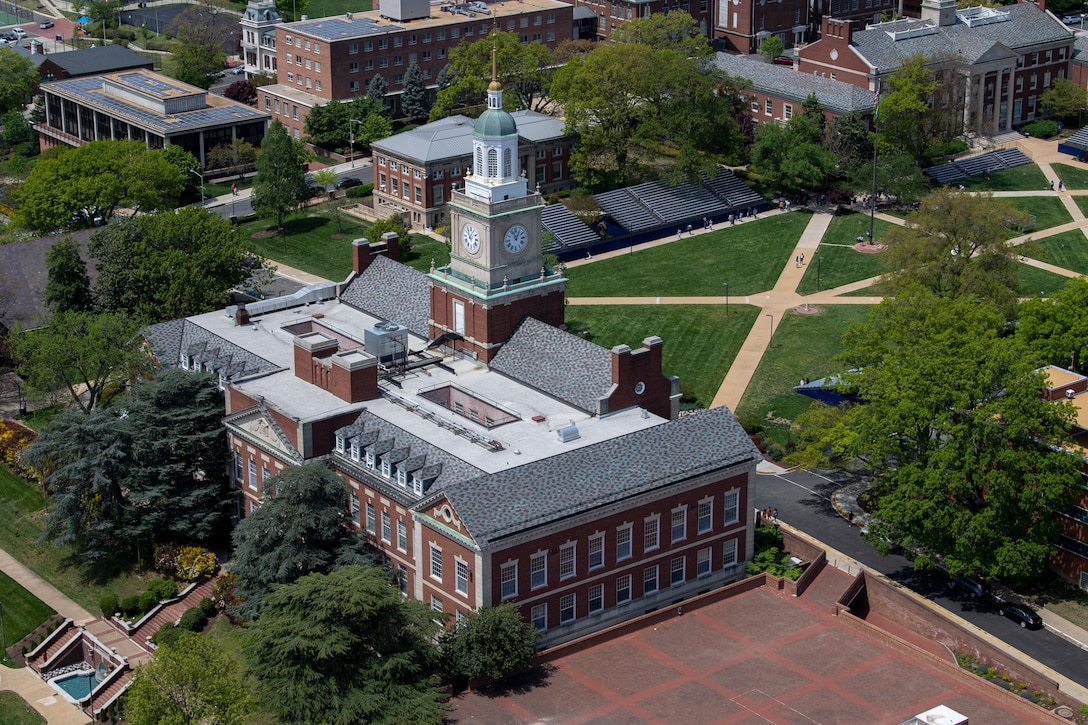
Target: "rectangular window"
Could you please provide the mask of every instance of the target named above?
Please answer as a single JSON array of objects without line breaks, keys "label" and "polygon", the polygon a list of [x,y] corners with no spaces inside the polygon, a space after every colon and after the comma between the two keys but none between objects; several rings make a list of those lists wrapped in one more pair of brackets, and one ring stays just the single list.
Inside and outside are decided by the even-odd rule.
[{"label": "rectangular window", "polygon": [[402,55],[396,54],[393,58],[393,66],[400,66],[404,63]]},{"label": "rectangular window", "polygon": [[697,556],[697,576],[700,577],[708,575],[711,571],[711,562],[712,560],[710,547],[703,549],[699,550]]},{"label": "rectangular window", "polygon": [[466,561],[458,560],[455,563],[456,585],[456,591],[461,594],[467,595],[468,591],[468,585],[469,569]]},{"label": "rectangular window", "polygon": [[632,557],[632,524],[626,524],[617,528],[616,551],[616,555],[617,561]]},{"label": "rectangular window", "polygon": [[376,529],[376,520],[375,509],[372,503],[368,502],[366,504],[366,530],[371,533],[375,533]]},{"label": "rectangular window", "polygon": [[574,576],[576,572],[575,558],[576,552],[576,543],[569,543],[560,548],[560,562],[559,567],[560,579],[566,579]]},{"label": "rectangular window", "polygon": [[575,618],[575,594],[564,595],[560,600],[560,623],[563,624],[573,621]]},{"label": "rectangular window", "polygon": [[442,551],[433,545],[430,548],[430,573],[432,577],[441,580],[442,578]]},{"label": "rectangular window", "polygon": [[257,473],[257,467],[256,462],[250,459],[248,463],[248,484],[250,488],[256,490],[258,482]]},{"label": "rectangular window", "polygon": [[542,632],[547,629],[547,603],[534,605],[531,610],[531,615],[530,619],[531,623],[537,630]]},{"label": "rectangular window", "polygon": [[769,116],[773,114],[773,104],[771,99],[767,99],[765,102],[765,114]]},{"label": "rectangular window", "polygon": [[727,568],[733,566],[737,561],[737,539],[733,539],[723,543],[723,568]]},{"label": "rectangular window", "polygon": [[671,512],[671,541],[674,543],[682,540],[686,538],[686,506],[683,506]]},{"label": "rectangular window", "polygon": [[383,38],[379,40],[379,44],[378,46],[379,50],[384,50],[388,48],[388,38]]},{"label": "rectangular window", "polygon": [[353,523],[357,522],[361,511],[358,494],[353,491],[350,494],[350,509]]},{"label": "rectangular window", "polygon": [[645,519],[644,526],[644,553],[659,548],[659,515],[656,514]]},{"label": "rectangular window", "polygon": [[631,601],[631,590],[632,578],[630,574],[626,574],[616,579],[616,601],[617,605]]},{"label": "rectangular window", "polygon": [[364,70],[370,72],[368,71],[373,71],[374,64],[372,59],[364,60]]},{"label": "rectangular window", "polygon": [[364,41],[363,49],[365,53],[369,53],[373,51],[373,41]]},{"label": "rectangular window", "polygon": [[517,596],[517,577],[518,567],[517,562],[511,562],[502,565],[500,573],[501,587],[501,599],[507,599]]},{"label": "rectangular window", "polygon": [[244,471],[243,458],[240,452],[235,452],[235,479],[240,482],[244,480]]},{"label": "rectangular window", "polygon": [[604,566],[603,554],[604,544],[604,533],[595,534],[589,538],[588,545],[588,565],[590,570]]},{"label": "rectangular window", "polygon": [[708,499],[698,503],[698,533],[703,534],[709,532],[713,528],[712,521],[712,511],[713,499]]},{"label": "rectangular window", "polygon": [[655,565],[644,569],[643,582],[643,588],[644,596],[656,592],[658,589],[658,567]]},{"label": "rectangular window", "polygon": [[679,556],[671,559],[670,566],[670,585],[674,587],[684,584],[685,578],[686,556]]},{"label": "rectangular window", "polygon": [[408,540],[407,527],[405,523],[401,521],[397,521],[397,547],[401,552],[406,552],[408,548]]},{"label": "rectangular window", "polygon": [[438,612],[443,612],[443,603],[441,599],[436,596],[432,595],[431,600],[431,610]]},{"label": "rectangular window", "polygon": [[406,596],[408,593],[408,572],[406,566],[398,563],[397,572],[397,577],[399,589],[401,594]]},{"label": "rectangular window", "polygon": [[754,114],[759,111],[759,103],[757,98],[753,97],[751,101],[751,110]]},{"label": "rectangular window", "polygon": [[784,104],[784,118],[789,121],[792,117],[792,104]]},{"label": "rectangular window", "polygon": [[383,511],[381,515],[381,539],[386,542],[391,542],[391,518],[388,512]]},{"label": "rectangular window", "polygon": [[588,596],[589,612],[591,614],[602,612],[604,607],[603,584],[598,584],[590,587]]},{"label": "rectangular window", "polygon": [[352,55],[357,54],[359,49],[358,47],[358,43],[350,43],[348,46],[348,53]]},{"label": "rectangular window", "polygon": [[724,499],[725,504],[724,513],[724,519],[723,523],[728,524],[738,523],[739,517],[739,491],[732,491],[725,494]]},{"label": "rectangular window", "polygon": [[536,589],[546,586],[547,582],[546,551],[538,554],[534,554],[530,559],[531,577],[531,588]]},{"label": "rectangular window", "polygon": [[403,37],[398,35],[393,38],[393,47],[403,47]]}]

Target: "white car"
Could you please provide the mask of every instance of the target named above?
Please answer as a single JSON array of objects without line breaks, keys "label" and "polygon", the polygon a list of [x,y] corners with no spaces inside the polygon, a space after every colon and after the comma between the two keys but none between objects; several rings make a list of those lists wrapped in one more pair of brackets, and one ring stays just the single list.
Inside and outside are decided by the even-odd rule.
[{"label": "white car", "polygon": [[1078,14],[1073,14],[1062,17],[1062,22],[1067,25],[1075,25],[1080,24],[1082,20],[1082,16]]},{"label": "white car", "polygon": [[20,27],[13,27],[10,32],[20,39],[26,37],[27,33],[25,30]]}]

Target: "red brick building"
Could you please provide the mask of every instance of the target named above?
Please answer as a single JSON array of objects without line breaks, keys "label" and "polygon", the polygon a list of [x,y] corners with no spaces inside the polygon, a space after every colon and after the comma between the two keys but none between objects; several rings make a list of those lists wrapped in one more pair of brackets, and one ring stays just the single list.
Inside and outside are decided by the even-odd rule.
[{"label": "red brick building", "polygon": [[[600,40],[610,39],[613,31],[626,20],[674,10],[680,10],[688,13],[699,23],[700,32],[711,38],[714,27],[714,7],[711,0],[682,0],[671,2],[667,0],[649,0],[645,2],[637,2],[633,0],[574,0],[574,20],[579,24],[575,37],[594,37]],[[584,36],[582,32],[583,24],[586,29]]]},{"label": "red brick building", "polygon": [[[1050,562],[1053,569],[1072,583],[1083,588],[1088,588],[1088,488],[1070,510],[1060,512],[1063,530],[1059,537],[1057,553],[1052,556]],[[1080,448],[1077,452],[1081,457],[1088,448],[1088,377],[1054,366],[1048,366],[1045,370],[1048,381],[1046,399],[1055,401],[1069,400],[1076,409],[1074,440]]]},{"label": "red brick building", "polygon": [[714,38],[725,43],[725,50],[743,54],[758,54],[763,40],[776,35],[787,49],[805,42],[809,29],[810,3],[806,0],[781,0],[770,2],[747,0],[743,2],[724,0],[719,0],[714,28]]}]

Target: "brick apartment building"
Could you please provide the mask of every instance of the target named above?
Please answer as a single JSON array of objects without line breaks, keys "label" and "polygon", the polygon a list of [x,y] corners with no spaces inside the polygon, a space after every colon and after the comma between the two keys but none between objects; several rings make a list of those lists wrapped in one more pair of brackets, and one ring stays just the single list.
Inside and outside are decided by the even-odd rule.
[{"label": "brick apartment building", "polygon": [[656,13],[666,13],[672,10],[680,10],[688,13],[698,22],[700,31],[710,38],[714,30],[714,7],[710,0],[675,0],[671,3],[667,0],[648,0],[641,2],[634,0],[574,0],[574,19],[578,24],[577,37],[594,37],[600,40],[608,40],[613,30],[627,20],[640,17],[647,17]]},{"label": "brick apartment building", "polygon": [[[553,47],[572,37],[573,6],[558,0],[523,0],[474,5],[432,4],[424,0],[383,0],[378,10],[275,25],[275,65],[278,83],[258,88],[258,104],[283,123],[294,138],[302,137],[306,111],[321,99],[347,100],[360,93],[365,94],[372,77],[380,74],[388,83],[387,101],[395,116],[399,114],[399,99],[407,69],[414,63],[422,69],[425,83],[432,86],[441,70],[449,63],[449,53],[460,43],[474,41],[487,35],[493,27],[518,34],[523,43],[540,42]],[[291,94],[308,94],[311,100],[305,104]],[[280,100],[281,113],[275,112],[275,100]]]},{"label": "brick apartment building", "polygon": [[[1051,568],[1077,586],[1088,589],[1088,487],[1079,501],[1067,511],[1060,512],[1063,529],[1058,542],[1058,551],[1050,559]],[[1088,449],[1088,377],[1057,366],[1049,366],[1044,370],[1049,381],[1045,396],[1049,401],[1068,400],[1076,410],[1074,440],[1079,449],[1077,453],[1083,457]],[[1084,468],[1088,472],[1088,460]]]},{"label": "brick apartment building", "polygon": [[215,372],[226,393],[226,426],[241,517],[261,505],[265,479],[290,466],[322,459],[344,478],[353,526],[399,572],[402,592],[458,619],[472,609],[513,601],[551,645],[673,603],[742,577],[753,548],[753,485],[758,453],[730,411],[721,408],[678,417],[679,381],[662,374],[662,339],[650,336],[637,351],[622,344],[609,350],[563,331],[564,275],[544,268],[541,247],[541,198],[521,173],[516,117],[501,110],[501,89],[495,80],[488,91],[488,108],[472,129],[473,171],[449,201],[454,240],[450,264],[424,275],[395,261],[397,243],[353,242],[353,273],[345,283],[311,286],[293,295],[152,326],[147,335],[162,364]]},{"label": "brick apartment building", "polygon": [[798,71],[844,81],[872,91],[912,56],[923,55],[942,80],[940,102],[962,115],[965,131],[994,136],[1039,116],[1038,99],[1056,78],[1071,78],[1074,34],[1052,14],[1030,2],[995,8],[975,7],[958,10],[955,0],[923,0],[920,20],[908,19],[871,25],[862,31],[854,22],[824,18],[821,39],[800,50]]},{"label": "brick apartment building", "polygon": [[751,54],[759,53],[763,41],[770,36],[777,36],[786,48],[802,44],[810,31],[810,5],[808,0],[774,0],[770,2],[751,0],[738,1],[719,0],[713,33],[713,37],[725,45],[724,50],[736,53]]}]

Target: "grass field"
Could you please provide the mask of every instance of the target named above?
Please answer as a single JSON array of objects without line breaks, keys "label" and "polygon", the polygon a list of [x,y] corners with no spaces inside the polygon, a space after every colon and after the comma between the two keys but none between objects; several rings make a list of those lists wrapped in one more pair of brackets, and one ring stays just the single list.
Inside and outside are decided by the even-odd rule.
[{"label": "grass field", "polygon": [[113,593],[120,597],[139,593],[143,587],[142,581],[131,571],[125,571],[126,565],[130,570],[136,562],[110,562],[110,578],[94,579],[94,572],[89,573],[77,566],[70,549],[38,543],[46,516],[42,494],[36,486],[10,472],[6,467],[0,466],[0,511],[4,511],[4,523],[0,527],[0,547],[90,612],[97,613],[97,601],[106,594]]},{"label": "grass field", "polygon": [[801,234],[811,218],[808,212],[791,212],[720,229],[656,247],[568,269],[567,297],[661,296],[719,296],[725,293],[724,283],[728,281],[730,295],[745,295],[771,289],[791,255]]},{"label": "grass field", "polygon": [[840,372],[840,365],[831,359],[841,351],[841,338],[850,323],[864,321],[870,309],[868,305],[823,306],[817,315],[803,315],[790,311],[777,328],[770,348],[765,353],[736,411],[739,415],[752,414],[762,416],[772,416],[792,420],[809,407],[811,399],[791,391],[801,378],[814,379]]},{"label": "grass field", "polygon": [[[1013,206],[1034,216],[1035,220],[1034,230],[1041,230],[1067,223],[1073,221],[1072,217],[1060,199],[1053,197],[1028,197],[1024,198],[1009,198],[1004,200],[1010,202]],[[1010,230],[1007,233],[1008,238],[1019,236],[1025,232]]]},{"label": "grass field", "polygon": [[1088,170],[1082,168],[1060,163],[1052,163],[1051,167],[1061,180],[1066,188],[1071,189],[1088,189]]},{"label": "grass field", "polygon": [[974,191],[1021,191],[1044,190],[1048,189],[1048,181],[1038,166],[1034,164],[1029,164],[993,172],[988,176],[980,176],[962,180],[954,183],[963,185],[966,189]]},{"label": "grass field", "polygon": [[49,617],[54,614],[54,610],[37,598],[18,583],[0,571],[0,600],[3,604],[3,620],[8,644],[17,642],[42,624]]},{"label": "grass field", "polygon": [[[869,227],[869,217],[862,214],[851,214],[837,217],[832,220],[816,254],[806,260],[806,271],[797,291],[802,294],[810,294],[883,274],[889,271],[886,254],[866,254],[855,251],[852,247],[858,237],[866,237]],[[874,223],[874,235],[878,241],[894,226],[890,223],[877,219]]]},{"label": "grass field", "polygon": [[1023,297],[1048,297],[1063,289],[1069,278],[1021,263],[1018,266],[1018,296]]},{"label": "grass field", "polygon": [[0,691],[0,725],[44,725],[47,721],[39,714],[24,700],[12,691]]},{"label": "grass field", "polygon": [[697,407],[708,407],[711,402],[758,314],[758,308],[742,305],[730,305],[727,319],[724,305],[569,305],[566,311],[567,328],[576,332],[588,329],[591,341],[606,348],[625,343],[636,350],[647,336],[658,335],[663,339],[663,369],[665,374],[679,376],[683,390],[693,396]]},{"label": "grass field", "polygon": [[1083,274],[1088,274],[1088,240],[1082,230],[1072,230],[1063,233],[1032,241],[1015,249],[1017,253],[1067,269]]},{"label": "grass field", "polygon": [[[209,639],[223,651],[239,662],[244,662],[242,649],[244,641],[245,630],[240,626],[231,623],[227,616],[219,615],[203,635]],[[279,722],[272,713],[259,710],[249,716],[246,720],[247,725],[275,725]],[[256,691],[257,685],[255,677],[251,675],[243,675],[249,683],[251,691]]]}]

